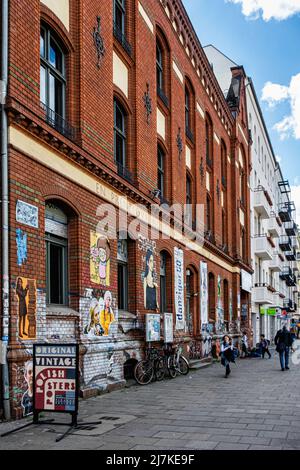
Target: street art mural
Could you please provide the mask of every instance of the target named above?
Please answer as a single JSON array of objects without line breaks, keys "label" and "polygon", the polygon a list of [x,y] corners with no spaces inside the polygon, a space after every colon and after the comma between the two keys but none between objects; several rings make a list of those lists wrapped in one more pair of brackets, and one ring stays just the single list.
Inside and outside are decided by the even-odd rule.
[{"label": "street art mural", "polygon": [[22,397],[21,404],[21,405],[23,412],[23,417],[25,417],[32,414],[33,412],[33,360],[29,360],[25,363],[24,368],[24,377],[26,384],[27,389],[26,390]]},{"label": "street art mural", "polygon": [[144,296],[144,306],[146,310],[152,310],[156,311],[159,307],[158,302],[158,294],[157,296],[158,288],[156,268],[155,258],[156,252],[156,246],[155,242],[150,241],[141,236],[140,236],[138,240],[138,246],[139,250],[143,252],[144,272],[143,270],[142,276]]},{"label": "street art mural", "polygon": [[108,336],[110,333],[110,327],[112,323],[116,321],[116,316],[113,309],[113,300],[112,295],[110,291],[106,291],[104,292],[99,289],[94,289],[87,295],[91,295],[90,300],[89,308],[88,317],[86,324],[84,328],[84,334],[91,339],[95,339],[102,336]]},{"label": "street art mural", "polygon": [[182,250],[176,247],[174,249],[174,261],[175,277],[174,281],[175,287],[174,285],[175,291],[175,304],[176,326],[176,330],[184,330],[185,326],[184,295],[184,254]]},{"label": "street art mural", "polygon": [[18,300],[18,305],[19,329],[18,333],[20,338],[23,340],[30,340],[36,338],[36,321],[37,299],[36,280],[19,277],[17,278],[16,293]]},{"label": "street art mural", "polygon": [[219,333],[225,332],[224,315],[224,311],[222,297],[222,279],[220,275],[218,275],[217,294],[217,314],[216,327],[216,331]]},{"label": "street art mural", "polygon": [[109,240],[104,236],[98,233],[94,232],[90,232],[90,279],[92,283],[108,287],[110,284],[110,255],[111,253]]},{"label": "street art mural", "polygon": [[16,218],[17,222],[27,225],[34,228],[38,228],[38,207],[32,205],[27,203],[20,200],[18,200],[16,206]]},{"label": "street art mural", "polygon": [[16,229],[16,235],[17,255],[17,262],[18,266],[22,266],[22,264],[26,262],[27,258],[27,234],[25,233],[20,229]]},{"label": "street art mural", "polygon": [[146,325],[146,342],[153,342],[160,341],[160,314],[147,314],[145,319]]}]

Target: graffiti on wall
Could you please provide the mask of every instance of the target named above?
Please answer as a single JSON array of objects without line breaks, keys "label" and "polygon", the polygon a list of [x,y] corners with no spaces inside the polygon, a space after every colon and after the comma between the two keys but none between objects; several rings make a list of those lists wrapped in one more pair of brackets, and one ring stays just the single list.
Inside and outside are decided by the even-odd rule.
[{"label": "graffiti on wall", "polygon": [[16,231],[16,235],[17,255],[17,262],[18,266],[22,266],[22,265],[27,259],[27,234],[22,231],[21,229],[17,229]]},{"label": "graffiti on wall", "polygon": [[146,342],[153,342],[160,341],[160,314],[147,314],[145,319],[146,325]]},{"label": "graffiti on wall", "polygon": [[16,293],[18,299],[18,306],[19,328],[19,337],[23,340],[30,340],[36,338],[36,319],[37,299],[36,280],[19,277],[17,278]]},{"label": "graffiti on wall", "polygon": [[224,317],[224,312],[222,298],[222,279],[220,275],[218,275],[217,295],[217,312],[216,331],[219,332],[225,332]]},{"label": "graffiti on wall", "polygon": [[88,292],[91,296],[89,300],[89,309],[88,316],[86,324],[84,328],[84,334],[90,338],[95,339],[102,336],[108,336],[110,333],[110,328],[112,324],[116,321],[116,316],[113,309],[113,300],[112,295],[110,291],[106,291],[104,292],[99,289],[94,289]]},{"label": "graffiti on wall", "polygon": [[24,377],[26,384],[26,390],[23,395],[22,397],[21,404],[23,412],[24,417],[32,414],[33,412],[33,360],[29,360],[25,363],[24,368]]},{"label": "graffiti on wall", "polygon": [[143,255],[142,259],[144,263],[144,270],[142,274],[143,287],[144,295],[144,306],[146,310],[156,310],[159,308],[157,291],[158,291],[157,277],[155,260],[156,246],[155,242],[150,241],[139,235],[138,243],[138,247],[140,251],[142,251]]},{"label": "graffiti on wall", "polygon": [[175,301],[176,328],[178,330],[183,330],[185,327],[185,311],[184,288],[184,254],[182,249],[175,247],[174,250],[174,264],[175,274],[174,279]]},{"label": "graffiti on wall", "polygon": [[24,202],[25,201],[18,200],[16,206],[16,220],[20,223],[36,228],[38,228],[38,207],[32,205]]},{"label": "graffiti on wall", "polygon": [[90,279],[92,283],[108,287],[110,284],[110,244],[108,239],[100,234],[92,231],[90,233]]}]

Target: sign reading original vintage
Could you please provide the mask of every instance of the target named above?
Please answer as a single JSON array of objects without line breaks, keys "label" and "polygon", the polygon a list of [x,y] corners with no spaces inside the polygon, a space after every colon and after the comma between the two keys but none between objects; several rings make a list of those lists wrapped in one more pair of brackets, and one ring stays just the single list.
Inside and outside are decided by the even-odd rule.
[{"label": "sign reading original vintage", "polygon": [[34,412],[46,411],[57,412],[77,413],[78,407],[78,376],[79,372],[78,363],[78,345],[74,344],[66,344],[46,345],[36,344],[33,351],[34,379]]}]

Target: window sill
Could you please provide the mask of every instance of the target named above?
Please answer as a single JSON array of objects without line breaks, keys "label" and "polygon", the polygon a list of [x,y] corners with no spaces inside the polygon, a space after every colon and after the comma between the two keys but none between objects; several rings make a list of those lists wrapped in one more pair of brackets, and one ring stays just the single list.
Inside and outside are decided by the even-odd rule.
[{"label": "window sill", "polygon": [[67,306],[49,305],[47,305],[46,308],[46,315],[49,316],[64,316],[75,317],[73,316],[79,317],[79,312],[78,312]]}]

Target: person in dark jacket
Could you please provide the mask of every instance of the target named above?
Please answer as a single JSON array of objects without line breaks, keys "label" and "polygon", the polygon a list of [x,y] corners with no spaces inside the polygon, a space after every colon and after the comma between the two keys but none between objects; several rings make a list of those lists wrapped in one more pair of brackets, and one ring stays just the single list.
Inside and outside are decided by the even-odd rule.
[{"label": "person in dark jacket", "polygon": [[275,337],[275,340],[276,350],[279,354],[280,358],[281,369],[282,371],[287,370],[289,370],[289,355],[290,349],[293,343],[293,339],[291,334],[288,330],[286,326],[283,326],[281,330],[278,331]]},{"label": "person in dark jacket", "polygon": [[234,355],[233,346],[231,338],[227,335],[226,334],[223,338],[221,345],[221,363],[225,368],[226,369],[225,378],[227,378],[231,372],[230,366],[230,362],[235,362]]},{"label": "person in dark jacket", "polygon": [[271,354],[269,350],[269,343],[267,339],[264,337],[266,336],[262,334],[261,337],[260,346],[262,357],[262,359],[264,359],[266,352],[268,355],[270,360],[271,357]]}]

